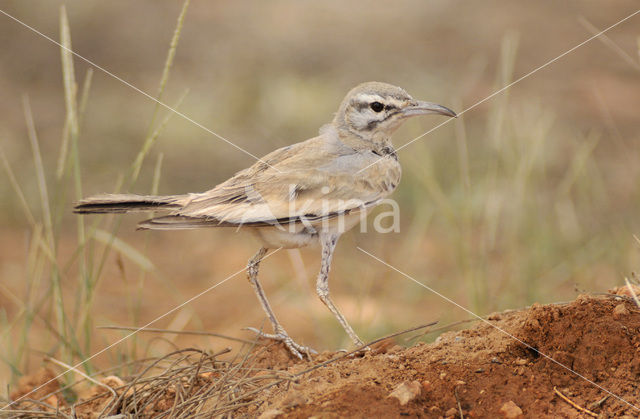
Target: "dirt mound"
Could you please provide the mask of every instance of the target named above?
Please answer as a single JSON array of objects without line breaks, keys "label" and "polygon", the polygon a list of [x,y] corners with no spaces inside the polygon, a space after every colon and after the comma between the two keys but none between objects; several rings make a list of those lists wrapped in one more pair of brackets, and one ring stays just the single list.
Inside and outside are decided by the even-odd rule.
[{"label": "dirt mound", "polygon": [[[627,296],[581,296],[571,303],[541,306],[537,304],[525,310],[495,314],[467,330],[447,332],[439,336],[435,343],[403,348],[387,341],[374,345],[372,350],[360,356],[345,356],[339,353],[321,353],[313,361],[303,362],[291,358],[280,345],[257,346],[242,356],[231,360],[220,360],[222,354],[210,354],[194,349],[179,351],[145,366],[142,374],[120,380],[110,376],[110,392],[99,386],[90,390],[75,408],[80,417],[96,417],[100,412],[129,413],[140,416],[183,417],[217,414],[269,418],[346,417],[517,417],[637,417],[640,411],[640,310]],[[14,394],[22,395],[36,383],[31,378]],[[50,395],[42,394],[41,410]],[[68,406],[60,406],[60,412],[71,412]],[[27,408],[27,402],[21,401],[20,406]],[[157,373],[148,373],[161,366]]]}]

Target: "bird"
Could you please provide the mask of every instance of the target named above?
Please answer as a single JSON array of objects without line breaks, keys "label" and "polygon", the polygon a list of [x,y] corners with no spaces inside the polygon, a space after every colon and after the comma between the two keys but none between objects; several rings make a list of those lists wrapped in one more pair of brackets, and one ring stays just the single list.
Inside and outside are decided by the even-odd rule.
[{"label": "bird", "polygon": [[[269,249],[298,248],[319,243],[321,250],[321,265],[316,282],[316,292],[357,347],[365,346],[332,300],[329,289],[329,270],[338,238],[365,217],[367,213],[396,189],[401,177],[401,167],[390,137],[409,117],[431,114],[456,117],[456,113],[445,106],[414,99],[402,88],[384,82],[365,82],[351,89],[342,101],[332,121],[321,128],[318,136],[276,150],[259,159],[252,165],[206,192],[164,196],[149,196],[129,194],[102,194],[83,199],[75,204],[74,212],[84,214],[152,211],[154,216],[138,224],[139,229],[162,230],[192,229],[210,227],[233,227],[252,232],[261,244],[260,250],[247,263],[247,276],[273,329],[273,333],[265,333],[254,328],[248,328],[262,337],[283,342],[287,349],[297,358],[310,357],[315,351],[294,341],[279,322],[258,279],[259,266]],[[156,211],[164,211],[163,215],[156,216]]]}]

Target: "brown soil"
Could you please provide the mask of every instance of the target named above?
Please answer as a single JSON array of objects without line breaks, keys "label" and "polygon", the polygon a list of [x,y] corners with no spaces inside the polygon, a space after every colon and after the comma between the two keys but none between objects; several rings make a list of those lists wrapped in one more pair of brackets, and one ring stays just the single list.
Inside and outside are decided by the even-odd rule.
[{"label": "brown soil", "polygon": [[[258,346],[243,358],[232,361],[219,361],[220,357],[195,350],[183,350],[179,361],[171,362],[172,368],[188,363],[192,368],[188,374],[166,369],[145,381],[141,379],[109,377],[102,381],[115,389],[120,397],[110,414],[137,412],[137,416],[194,417],[196,409],[207,417],[213,414],[227,414],[234,417],[291,418],[323,417],[445,417],[485,418],[508,417],[554,418],[609,417],[637,417],[640,412],[640,310],[627,296],[581,296],[571,303],[541,306],[536,304],[528,309],[494,314],[470,329],[443,333],[433,344],[420,343],[410,348],[402,348],[389,341],[380,342],[364,355],[354,356],[325,352],[305,362],[294,359],[279,345]],[[96,417],[113,398],[100,387],[92,387],[81,394],[81,401],[94,400],[75,405],[79,417]],[[24,380],[22,387],[11,396],[15,398],[23,394],[48,373],[40,373]],[[151,393],[151,383],[157,378],[159,392]],[[71,409],[61,401],[59,411],[69,413]],[[19,407],[35,409],[35,405],[23,401]],[[132,399],[145,404],[135,411]],[[227,392],[208,390],[225,387]],[[184,400],[197,400],[188,407]]]}]

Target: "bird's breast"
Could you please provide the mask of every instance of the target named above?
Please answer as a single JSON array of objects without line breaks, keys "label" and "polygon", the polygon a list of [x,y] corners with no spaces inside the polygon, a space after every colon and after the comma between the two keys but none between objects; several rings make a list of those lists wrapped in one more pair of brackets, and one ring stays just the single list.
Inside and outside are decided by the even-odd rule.
[{"label": "bird's breast", "polygon": [[385,196],[392,193],[397,187],[401,178],[401,167],[395,154],[382,157],[377,157],[370,162],[365,168],[361,170],[362,177],[359,177],[361,181],[367,183],[368,187]]}]

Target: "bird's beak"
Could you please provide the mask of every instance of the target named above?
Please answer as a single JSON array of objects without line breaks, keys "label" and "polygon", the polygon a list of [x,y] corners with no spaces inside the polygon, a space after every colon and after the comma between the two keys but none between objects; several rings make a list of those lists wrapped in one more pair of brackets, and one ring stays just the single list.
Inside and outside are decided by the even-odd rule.
[{"label": "bird's beak", "polygon": [[403,116],[412,116],[432,114],[438,114],[451,117],[457,117],[456,113],[452,110],[448,108],[441,105],[424,101],[412,101],[409,105],[402,110]]}]

